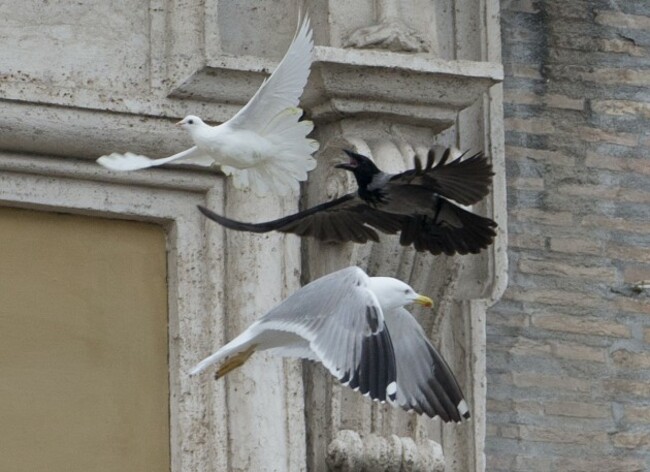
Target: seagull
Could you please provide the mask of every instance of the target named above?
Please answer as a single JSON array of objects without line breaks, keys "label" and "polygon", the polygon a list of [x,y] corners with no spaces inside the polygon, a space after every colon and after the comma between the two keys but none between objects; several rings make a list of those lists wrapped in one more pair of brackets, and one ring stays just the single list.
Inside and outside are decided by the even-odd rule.
[{"label": "seagull", "polygon": [[383,173],[370,158],[348,150],[343,150],[350,158],[350,162],[334,166],[354,173],[358,187],[357,191],[286,217],[262,223],[247,223],[229,219],[201,206],[198,207],[204,215],[229,229],[261,233],[273,230],[311,237],[328,242],[348,242],[365,243],[369,240],[380,241],[376,230],[389,234],[400,232],[400,244],[406,246],[413,245],[417,251],[428,251],[435,255],[443,253],[447,255],[477,253],[486,248],[494,241],[496,224],[493,220],[473,213],[450,201],[465,205],[475,204],[487,195],[493,174],[491,165],[481,152],[464,159],[462,155],[450,161],[451,149],[447,149],[435,165],[435,153],[432,148],[428,154],[425,166],[415,157],[413,169],[397,174]]},{"label": "seagull", "polygon": [[154,159],[128,152],[124,154],[115,153],[98,158],[97,162],[108,169],[116,171],[130,171],[173,163],[188,163],[203,166],[219,165],[223,173],[232,177],[234,186],[239,189],[251,188],[259,196],[270,194],[284,195],[299,192],[299,181],[307,180],[307,172],[315,169],[316,161],[311,155],[320,147],[316,140],[305,138],[313,130],[313,122],[306,120],[300,121],[302,111],[298,106],[299,100],[309,76],[313,52],[313,41],[309,18],[305,16],[285,56],[272,74],[262,85],[246,105],[231,119],[218,126],[210,126],[197,116],[191,115],[187,116],[177,124],[189,133],[196,145],[186,150],[166,158]]},{"label": "seagull", "polygon": [[458,422],[470,416],[469,409],[456,379],[445,361],[427,338],[422,328],[404,306],[414,302],[430,308],[434,304],[430,298],[418,294],[407,284],[397,279],[388,277],[369,277],[360,267],[352,266],[322,277],[302,287],[216,352],[203,360],[190,370],[190,375],[198,374],[214,364],[218,364],[215,377],[220,378],[246,362],[254,352],[266,350],[275,356],[301,358],[322,363],[327,370],[342,383],[377,401],[391,403],[404,409],[432,417],[439,416],[444,421]]}]

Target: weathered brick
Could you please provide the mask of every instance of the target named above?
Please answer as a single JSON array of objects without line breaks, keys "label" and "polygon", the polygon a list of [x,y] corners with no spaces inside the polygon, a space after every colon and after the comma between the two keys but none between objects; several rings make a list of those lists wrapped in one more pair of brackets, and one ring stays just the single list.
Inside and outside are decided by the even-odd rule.
[{"label": "weathered brick", "polygon": [[507,130],[509,130],[533,134],[549,134],[554,132],[555,128],[552,122],[548,120],[533,118],[507,118],[504,123]]},{"label": "weathered brick", "polygon": [[565,95],[552,94],[548,95],[541,95],[531,92],[523,90],[507,89],[504,94],[504,102],[508,103],[544,106],[551,108],[574,110],[584,110],[585,100],[581,98],[572,98]]},{"label": "weathered brick", "polygon": [[523,64],[512,63],[504,65],[504,72],[509,75],[513,77],[527,79],[542,80],[543,78],[541,74],[539,66],[533,67],[529,65]]},{"label": "weathered brick", "polygon": [[644,280],[650,280],[650,264],[645,265],[629,265],[625,267],[623,277],[624,282],[632,284]]},{"label": "weathered brick", "polygon": [[551,402],[544,402],[544,410],[546,414],[560,416],[583,418],[611,418],[611,405],[606,403],[591,403],[583,402],[559,401]]},{"label": "weathered brick", "polygon": [[564,1],[558,1],[546,2],[545,12],[551,17],[556,18],[563,23],[565,18],[574,19],[583,19],[589,16],[591,8],[589,1],[579,0],[571,0],[570,2]]},{"label": "weathered brick", "polygon": [[549,65],[547,69],[552,75],[555,80],[562,80],[592,82],[602,85],[625,85],[643,87],[650,85],[650,76],[647,69],[619,68],[596,68],[574,65]]},{"label": "weathered brick", "polygon": [[552,237],[550,239],[550,249],[553,251],[574,254],[580,254],[601,255],[604,250],[604,246],[602,242],[597,240],[591,239],[568,238]]},{"label": "weathered brick", "polygon": [[612,258],[633,261],[639,263],[650,263],[650,247],[627,246],[610,243],[605,247],[605,254]]},{"label": "weathered brick", "polygon": [[519,261],[518,267],[521,272],[543,275],[550,275],[562,277],[587,278],[593,280],[612,281],[616,278],[617,272],[616,268],[612,267],[594,266],[587,266],[567,263],[551,260],[535,260],[524,258]]},{"label": "weathered brick", "polygon": [[650,202],[650,192],[635,189],[625,188],[619,186],[613,187],[607,187],[603,185],[596,185],[583,184],[579,185],[561,185],[556,190],[557,193],[566,195],[582,197],[601,200],[610,200],[622,202],[631,202],[646,203]]},{"label": "weathered brick", "polygon": [[490,437],[494,437],[498,436],[498,427],[494,424],[489,422],[486,426],[486,435]]},{"label": "weathered brick", "polygon": [[514,189],[533,190],[544,190],[544,180],[540,178],[536,178],[518,177],[519,178],[509,179],[507,183],[507,186]]},{"label": "weathered brick", "polygon": [[526,221],[551,225],[569,226],[573,224],[573,216],[571,212],[565,211],[548,211],[535,208],[526,208],[512,211],[511,216],[515,219],[522,221]]},{"label": "weathered brick", "polygon": [[552,340],[536,340],[519,336],[513,344],[509,345],[493,345],[492,350],[497,351],[504,351],[514,356],[529,356],[546,357],[551,356],[564,359],[579,361],[604,362],[606,357],[603,349],[586,346],[581,344],[564,342]]},{"label": "weathered brick", "polygon": [[573,307],[577,306],[581,307],[594,308],[607,306],[600,299],[593,295],[584,293],[565,291],[563,290],[523,289],[511,287],[507,289],[504,295],[505,298],[518,301],[539,303],[542,304],[568,306]]},{"label": "weathered brick", "polygon": [[603,199],[608,200],[616,198],[621,188],[608,188],[601,185],[594,185],[584,184],[578,185],[572,184],[570,185],[561,185],[557,187],[556,191],[561,194],[573,196],[578,196]]},{"label": "weathered brick", "polygon": [[633,41],[625,39],[599,39],[598,44],[600,49],[605,52],[609,52],[626,54],[631,56],[640,57],[647,55],[645,49],[635,44]]},{"label": "weathered brick", "polygon": [[524,414],[543,415],[544,413],[544,407],[542,403],[537,401],[515,400],[502,400],[488,399],[488,410],[494,412],[506,412],[511,411]]},{"label": "weathered brick", "polygon": [[607,433],[600,431],[586,431],[583,429],[555,428],[547,428],[535,426],[519,425],[518,426],[510,428],[502,432],[502,437],[537,442],[542,442],[568,444],[578,444],[585,445],[606,444],[608,439]]},{"label": "weathered brick", "polygon": [[573,130],[572,128],[571,133],[576,133],[583,140],[589,142],[605,142],[624,146],[633,147],[638,145],[639,141],[638,135],[630,133],[618,133],[604,130],[597,128],[583,126]]},{"label": "weathered brick", "polygon": [[[549,344],[522,337],[518,337],[515,343],[511,346],[501,347],[512,355],[527,356],[546,355],[551,353],[551,347]],[[496,345],[493,349],[497,350],[499,349]]]},{"label": "weathered brick", "polygon": [[618,297],[615,301],[615,305],[618,309],[633,313],[644,314],[650,314],[650,302],[644,298],[637,299],[626,297]]},{"label": "weathered brick", "polygon": [[616,322],[603,320],[599,318],[593,317],[586,318],[575,316],[556,314],[539,314],[532,316],[531,321],[532,325],[544,329],[580,334],[600,336],[610,336],[614,337],[627,338],[631,337],[630,329],[626,326]]},{"label": "weathered brick", "polygon": [[650,29],[650,17],[646,16],[628,14],[617,11],[612,11],[600,10],[596,12],[596,17],[595,19],[596,23],[607,26],[630,29],[637,29],[646,30]]},{"label": "weathered brick", "polygon": [[619,116],[627,115],[642,116],[646,118],[650,118],[650,103],[644,102],[625,100],[592,100],[591,105],[593,110],[598,113]]},{"label": "weathered brick", "polygon": [[[494,457],[488,470],[507,472],[537,470],[538,463],[520,458],[545,458],[539,467],[555,472],[641,472],[650,464],[650,448],[644,435],[650,430],[650,322],[650,302],[645,294],[632,291],[631,284],[650,278],[650,246],[646,243],[650,228],[650,187],[645,183],[650,177],[650,137],[647,126],[650,119],[650,51],[647,0],[608,3],[601,0],[547,0],[515,5],[502,0],[503,10],[511,9],[502,20],[505,72],[505,153],[508,166],[510,282],[501,302],[496,304],[488,317],[488,392],[499,399],[488,404],[499,430],[486,441]],[[539,14],[517,11],[533,7],[541,10]],[[570,437],[574,431],[585,434],[577,439]]]},{"label": "weathered brick", "polygon": [[620,171],[630,171],[641,174],[650,175],[650,166],[646,159],[636,158],[614,157],[595,153],[591,151],[587,151],[585,162],[585,165],[592,167]]},{"label": "weathered brick", "polygon": [[555,472],[642,472],[646,470],[644,461],[637,459],[631,459],[618,457],[600,456],[596,456],[589,454],[588,458],[570,457],[559,457],[554,461],[552,469]]},{"label": "weathered brick", "polygon": [[606,352],[602,349],[574,343],[568,343],[556,341],[550,341],[551,349],[553,356],[560,358],[578,361],[601,362],[605,362],[606,358]]},{"label": "weathered brick", "polygon": [[624,405],[624,416],[625,420],[631,423],[643,423],[650,424],[650,406],[646,406]]},{"label": "weathered brick", "polygon": [[500,400],[489,398],[486,401],[487,408],[490,413],[495,413],[512,411],[512,400]]},{"label": "weathered brick", "polygon": [[490,324],[497,326],[520,327],[524,327],[529,325],[529,319],[528,315],[519,313],[518,314],[504,313],[490,313]]},{"label": "weathered brick", "polygon": [[645,234],[650,232],[650,221],[642,220],[636,220],[629,218],[608,217],[596,215],[587,215],[582,218],[581,224],[584,226],[591,227],[606,228],[612,230],[626,231],[635,233],[637,232]]},{"label": "weathered brick", "polygon": [[617,398],[623,395],[627,395],[645,398],[650,396],[650,383],[646,382],[622,379],[605,379],[603,382],[603,388],[605,393],[614,397]]},{"label": "weathered brick", "polygon": [[545,249],[546,243],[546,238],[542,236],[528,234],[527,232],[523,234],[508,234],[508,243],[509,247],[514,248],[537,249]]},{"label": "weathered brick", "polygon": [[493,471],[496,470],[506,470],[509,472],[552,472],[552,461],[546,457],[533,457],[526,455],[520,455],[514,456],[501,454],[487,455],[487,470]]},{"label": "weathered brick", "polygon": [[505,149],[506,158],[522,161],[530,160],[551,163],[556,166],[566,166],[571,167],[575,166],[575,156],[565,154],[560,152],[541,149],[535,149],[516,146],[506,146]]},{"label": "weathered brick", "polygon": [[[573,392],[589,392],[593,386],[590,380],[573,377],[569,377],[561,375],[550,375],[533,372],[512,372],[512,381],[515,386],[522,388],[531,388],[546,389],[554,391],[559,390]],[[650,384],[648,388],[650,391]]]},{"label": "weathered brick", "polygon": [[618,448],[622,448],[640,450],[645,450],[650,449],[650,433],[646,432],[620,432],[612,435],[612,444]]},{"label": "weathered brick", "polygon": [[632,352],[626,349],[620,349],[611,353],[611,358],[620,368],[627,369],[646,369],[650,368],[650,352]]},{"label": "weathered brick", "polygon": [[545,95],[544,102],[548,107],[561,109],[574,110],[584,110],[585,100],[581,98],[579,99],[571,98],[567,96],[554,94]]}]

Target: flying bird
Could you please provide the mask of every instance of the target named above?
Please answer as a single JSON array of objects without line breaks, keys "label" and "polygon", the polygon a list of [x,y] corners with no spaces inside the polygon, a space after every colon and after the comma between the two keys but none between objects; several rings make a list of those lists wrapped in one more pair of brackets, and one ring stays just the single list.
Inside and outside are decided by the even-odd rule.
[{"label": "flying bird", "polygon": [[450,161],[451,150],[447,149],[436,164],[434,151],[430,149],[424,168],[416,156],[413,169],[397,174],[384,173],[366,156],[345,149],[351,161],[334,166],[354,173],[358,187],[357,191],[286,217],[262,223],[247,223],[229,219],[201,206],[198,207],[204,215],[229,229],[262,233],[273,230],[316,238],[323,241],[364,243],[369,240],[379,241],[377,230],[389,234],[400,233],[400,244],[406,246],[413,245],[417,251],[428,251],[434,254],[459,254],[478,253],[493,242],[497,224],[492,220],[464,209],[451,200],[463,205],[475,204],[487,195],[493,174],[491,164],[481,152],[466,158],[462,155]]},{"label": "flying bird", "polygon": [[190,133],[195,145],[184,151],[166,158],[154,159],[128,152],[124,154],[115,153],[101,157],[96,161],[106,168],[117,171],[130,171],[172,163],[189,163],[204,166],[219,165],[224,174],[231,176],[235,187],[241,189],[251,188],[257,195],[295,193],[299,191],[299,181],[307,180],[307,172],[315,168],[316,162],[312,155],[319,147],[318,141],[306,138],[313,128],[313,122],[305,120],[301,121],[302,111],[298,106],[299,100],[309,76],[313,51],[312,32],[308,17],[305,16],[285,56],[272,74],[262,85],[246,105],[231,119],[218,126],[210,126],[196,116],[187,116],[177,124]]},{"label": "flying bird", "polygon": [[433,417],[440,416],[443,421],[460,421],[471,416],[460,388],[448,365],[431,343],[420,326],[404,306],[414,302],[431,308],[433,302],[430,298],[416,293],[410,286],[399,280],[388,277],[369,277],[362,269],[352,266],[322,277],[304,286],[267,313],[238,336],[215,353],[201,361],[190,371],[190,375],[198,374],[214,364],[218,364],[215,378],[220,378],[247,361],[254,352],[266,350],[277,356],[299,358],[320,362],[330,373],[344,384],[375,400],[393,403],[406,410]]}]

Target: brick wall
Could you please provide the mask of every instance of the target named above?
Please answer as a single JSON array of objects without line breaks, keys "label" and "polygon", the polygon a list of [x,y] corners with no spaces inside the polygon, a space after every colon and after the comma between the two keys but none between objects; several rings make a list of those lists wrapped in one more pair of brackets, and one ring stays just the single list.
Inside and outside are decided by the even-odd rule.
[{"label": "brick wall", "polygon": [[650,471],[650,295],[636,291],[634,283],[650,277],[650,0],[502,0],[503,61],[506,69],[505,104],[509,218],[509,289],[488,316],[488,471]]}]

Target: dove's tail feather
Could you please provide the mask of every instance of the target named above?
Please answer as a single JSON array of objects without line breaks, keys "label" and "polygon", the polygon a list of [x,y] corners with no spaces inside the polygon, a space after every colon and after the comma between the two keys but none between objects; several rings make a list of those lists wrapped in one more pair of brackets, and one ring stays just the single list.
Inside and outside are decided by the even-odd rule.
[{"label": "dove's tail feather", "polygon": [[129,152],[123,154],[115,153],[98,158],[96,162],[104,167],[114,171],[130,171],[154,167],[169,163],[174,163],[193,164],[203,166],[211,166],[215,161],[209,156],[203,154],[197,150],[196,145],[184,151],[165,158],[155,159]]},{"label": "dove's tail feather", "polygon": [[157,159],[152,159],[145,156],[128,152],[124,154],[114,153],[98,158],[96,162],[108,169],[115,171],[130,171],[148,168],[164,164],[169,161],[169,158]]},{"label": "dove's tail feather", "polygon": [[252,167],[244,169],[239,169],[228,166],[222,166],[222,171],[227,175],[232,175],[234,186],[238,188],[251,188],[259,196],[270,194],[284,195],[290,192],[299,193],[299,182],[307,179],[307,173],[316,167],[316,161],[311,155],[319,149],[318,141],[306,137],[313,128],[313,123],[309,121],[299,121],[303,111],[298,108],[287,108],[277,115],[268,123],[263,131],[263,135],[274,145],[272,156]]}]

